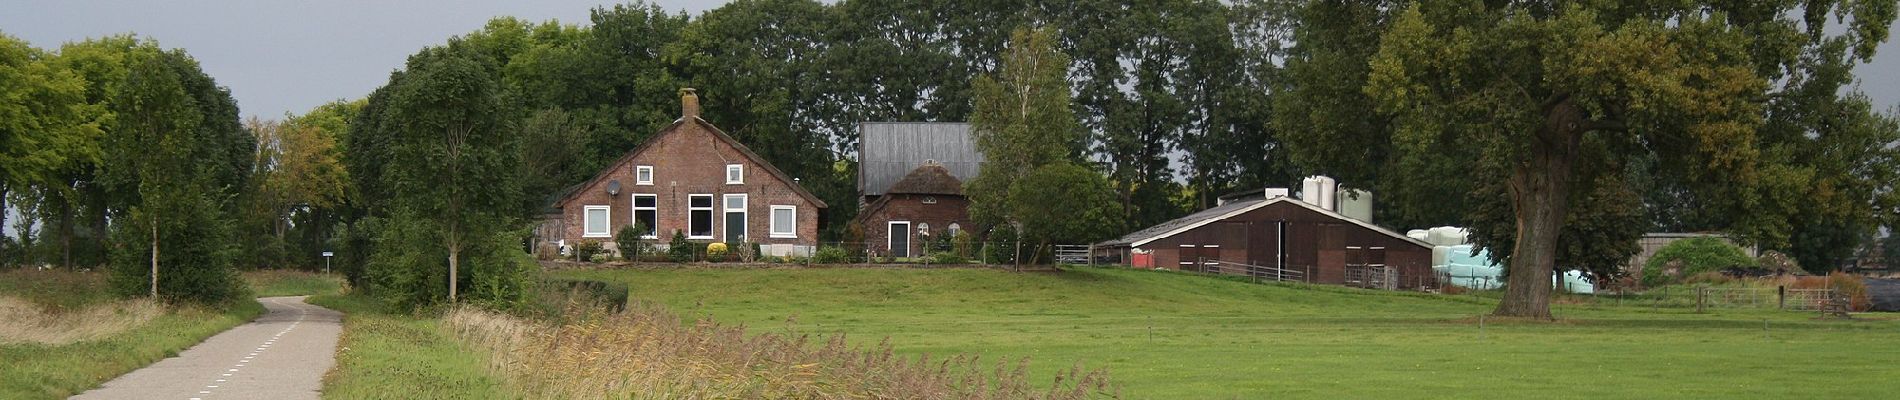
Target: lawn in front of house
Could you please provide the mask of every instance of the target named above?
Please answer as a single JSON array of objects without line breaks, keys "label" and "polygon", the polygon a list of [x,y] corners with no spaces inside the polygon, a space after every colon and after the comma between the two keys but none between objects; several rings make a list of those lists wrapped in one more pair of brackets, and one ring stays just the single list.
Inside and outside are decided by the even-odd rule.
[{"label": "lawn in front of house", "polygon": [[1494,300],[1476,297],[1387,292],[1307,285],[1263,285],[1171,273],[1109,268],[1079,268],[1057,273],[1020,273],[983,269],[675,269],[564,271],[555,276],[620,282],[629,286],[632,299],[664,303],[680,314],[709,316],[720,322],[749,324],[756,330],[848,334],[855,343],[872,344],[888,336],[898,351],[907,355],[965,353],[996,359],[1029,358],[1040,383],[1078,362],[1088,368],[1106,367],[1127,398],[1622,398],[1689,397],[1697,398],[1882,397],[1900,388],[1887,372],[1900,357],[1900,321],[1878,313],[1856,321],[1818,321],[1814,314],[1765,310],[1719,310],[1697,315],[1692,309],[1559,306],[1560,323],[1478,320],[1494,306]]}]

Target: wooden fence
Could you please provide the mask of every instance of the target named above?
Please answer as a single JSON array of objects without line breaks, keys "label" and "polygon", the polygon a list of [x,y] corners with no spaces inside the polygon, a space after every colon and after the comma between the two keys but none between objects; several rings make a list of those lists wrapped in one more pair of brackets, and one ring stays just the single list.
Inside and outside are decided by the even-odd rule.
[{"label": "wooden fence", "polygon": [[1201,258],[1196,261],[1201,268],[1199,272],[1220,275],[1232,275],[1247,276],[1255,282],[1310,282],[1306,271],[1298,269],[1251,265],[1247,264]]}]

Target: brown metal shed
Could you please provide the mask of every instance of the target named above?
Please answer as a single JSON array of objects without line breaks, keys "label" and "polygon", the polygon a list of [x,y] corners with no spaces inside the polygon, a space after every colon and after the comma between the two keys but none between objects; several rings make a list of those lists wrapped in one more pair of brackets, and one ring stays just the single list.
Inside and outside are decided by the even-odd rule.
[{"label": "brown metal shed", "polygon": [[[1434,286],[1431,262],[1432,247],[1425,242],[1291,198],[1280,197],[1269,199],[1252,199],[1231,202],[1095,245],[1097,257],[1123,262],[1143,259],[1149,264],[1135,267],[1199,271],[1216,261],[1303,272],[1307,281],[1332,284],[1360,283],[1355,276],[1373,268],[1391,278],[1381,280],[1386,288],[1409,288]],[[1221,269],[1225,273],[1245,273],[1232,269]]]}]

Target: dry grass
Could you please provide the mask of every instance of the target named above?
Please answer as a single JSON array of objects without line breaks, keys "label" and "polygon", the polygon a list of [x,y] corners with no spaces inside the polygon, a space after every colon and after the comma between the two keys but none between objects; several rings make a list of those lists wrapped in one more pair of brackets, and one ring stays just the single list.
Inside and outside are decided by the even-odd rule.
[{"label": "dry grass", "polygon": [[686,326],[678,316],[655,304],[633,304],[619,311],[603,311],[599,308],[568,307],[559,324],[538,322],[470,308],[454,310],[445,317],[446,326],[461,340],[494,354],[489,366],[510,379],[525,397],[584,399],[816,398],[829,399],[889,398],[930,399],[1071,399],[1120,397],[1103,370],[1085,371],[1078,365],[1059,375],[1053,385],[1039,390],[1028,383],[1027,359],[992,363],[962,355],[940,359],[895,357],[888,341],[870,349],[849,347],[842,333],[812,344],[812,337],[789,328],[787,334],[748,334],[744,326],[725,326],[705,319]]},{"label": "dry grass", "polygon": [[12,297],[0,296],[0,322],[0,344],[23,343],[34,343],[48,345],[60,345],[82,341],[102,338],[138,327],[165,313],[164,305],[148,299],[139,299],[92,304],[81,308],[48,307]]},{"label": "dry grass", "polygon": [[56,310],[77,310],[96,304],[108,303],[117,299],[107,288],[107,273],[94,271],[52,270],[43,271],[30,269],[10,270],[0,268],[0,296],[7,296]]}]

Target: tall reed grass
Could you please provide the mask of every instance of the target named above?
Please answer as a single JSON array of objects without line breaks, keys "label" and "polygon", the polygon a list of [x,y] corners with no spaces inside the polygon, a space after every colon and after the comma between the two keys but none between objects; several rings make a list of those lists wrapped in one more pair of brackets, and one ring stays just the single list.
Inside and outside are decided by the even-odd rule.
[{"label": "tall reed grass", "polygon": [[489,366],[531,398],[614,399],[812,398],[821,399],[1060,399],[1119,398],[1119,393],[1104,370],[1085,370],[1078,365],[1063,372],[1046,388],[1030,384],[1027,371],[1028,359],[991,361],[960,354],[946,358],[895,356],[888,339],[870,348],[851,347],[842,333],[815,340],[810,334],[748,333],[745,326],[724,325],[704,319],[688,324],[660,305],[635,303],[618,310],[570,305],[560,319],[531,320],[473,308],[458,308],[445,315],[445,325],[464,342],[494,354]]},{"label": "tall reed grass", "polygon": [[88,340],[102,338],[138,327],[165,313],[164,305],[146,298],[90,304],[79,308],[69,308],[41,305],[14,297],[0,296],[0,344],[33,343],[47,345],[59,345]]}]

